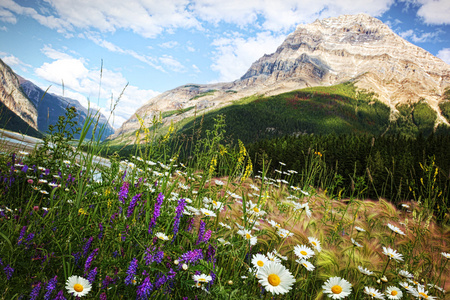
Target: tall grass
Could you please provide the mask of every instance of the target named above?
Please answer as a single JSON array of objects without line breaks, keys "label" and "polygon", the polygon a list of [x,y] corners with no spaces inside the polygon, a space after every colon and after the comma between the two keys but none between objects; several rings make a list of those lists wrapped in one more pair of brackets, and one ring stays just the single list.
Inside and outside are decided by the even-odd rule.
[{"label": "tall grass", "polygon": [[[450,239],[449,226],[435,224],[433,215],[423,208],[425,201],[405,201],[398,208],[385,200],[365,201],[358,198],[366,183],[354,177],[354,191],[348,199],[339,194],[340,177],[326,170],[318,150],[311,150],[304,170],[287,169],[284,162],[270,162],[277,170],[274,176],[268,177],[269,162],[260,157],[262,170],[253,170],[253,164],[243,143],[239,143],[237,151],[222,144],[223,120],[217,119],[215,128],[194,146],[195,159],[179,162],[176,153],[165,151],[174,135],[173,130],[158,138],[145,128],[140,129],[137,139],[146,139],[150,142],[136,147],[135,155],[124,161],[112,154],[108,167],[96,162],[95,154],[101,150],[95,140],[87,141],[90,147],[72,147],[73,126],[66,127],[72,118],[71,111],[41,149],[29,154],[17,151],[0,156],[1,195],[0,228],[0,277],[3,281],[2,299],[74,299],[67,286],[76,275],[87,279],[89,283],[81,281],[86,299],[199,299],[313,299],[336,298],[328,284],[338,277],[346,280],[352,287],[347,299],[371,299],[369,286],[393,298],[392,287],[398,288],[405,300],[427,296],[443,298],[450,285],[448,262]],[[432,176],[424,179],[424,187],[433,193]]]}]

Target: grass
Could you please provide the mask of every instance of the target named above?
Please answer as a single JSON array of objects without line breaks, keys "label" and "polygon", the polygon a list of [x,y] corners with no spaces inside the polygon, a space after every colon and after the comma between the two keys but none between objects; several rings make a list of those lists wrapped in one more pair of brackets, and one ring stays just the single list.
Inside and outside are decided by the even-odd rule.
[{"label": "grass", "polygon": [[[283,162],[276,163],[276,176],[266,177],[267,164],[260,170],[254,170],[244,144],[240,142],[236,152],[223,146],[223,120],[216,120],[216,125],[196,149],[196,160],[178,161],[176,155],[168,156],[164,149],[171,137],[170,131],[158,140],[159,149],[146,149],[123,161],[116,156],[110,156],[110,166],[102,167],[91,158],[101,150],[100,142],[87,141],[87,152],[80,152],[81,142],[76,148],[68,147],[73,130],[66,132],[65,126],[58,127],[55,146],[31,153],[15,152],[0,155],[1,188],[0,235],[0,277],[3,281],[2,299],[74,299],[73,288],[85,299],[198,299],[325,299],[329,281],[344,278],[352,287],[347,299],[371,299],[367,293],[369,286],[384,294],[392,286],[403,294],[403,299],[415,299],[421,296],[444,298],[450,287],[449,267],[450,229],[447,225],[438,225],[425,202],[404,201],[397,207],[382,199],[370,200],[357,199],[358,187],[346,198],[330,199],[324,189],[310,185],[315,176],[326,176],[319,172],[318,153],[312,153],[308,170],[287,170]],[[300,180],[292,180],[297,172],[308,174]],[[87,279],[75,286],[74,275]],[[332,287],[335,292],[340,292],[336,285],[345,286],[341,280]],[[221,177],[215,176],[220,169]]]}]

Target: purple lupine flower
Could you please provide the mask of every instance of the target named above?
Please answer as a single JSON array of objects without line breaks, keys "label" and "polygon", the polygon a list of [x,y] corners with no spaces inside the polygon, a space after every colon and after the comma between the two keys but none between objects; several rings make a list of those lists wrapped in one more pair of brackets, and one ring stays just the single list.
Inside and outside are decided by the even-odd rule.
[{"label": "purple lupine flower", "polygon": [[164,195],[161,193],[160,192],[156,200],[156,202],[154,208],[153,216],[151,220],[150,220],[148,232],[150,235],[152,232],[152,228],[156,225],[156,221],[157,219],[160,215],[160,210],[164,199]]},{"label": "purple lupine flower", "polygon": [[54,299],[55,300],[66,300],[65,296],[64,298],[64,293],[62,289],[61,292],[60,290]]},{"label": "purple lupine flower", "polygon": [[142,194],[140,193],[139,193],[135,195],[130,202],[127,212],[127,218],[128,218],[133,214],[135,206],[136,206]]},{"label": "purple lupine flower", "polygon": [[156,251],[154,254],[155,248],[153,247],[152,249],[148,248],[146,250],[145,261],[146,265],[150,265],[151,263],[155,262],[159,264],[161,263],[164,256],[164,252],[162,251]]},{"label": "purple lupine flower", "polygon": [[26,232],[27,228],[27,226],[23,226],[20,232],[17,244],[19,245],[23,242],[23,238]]},{"label": "purple lupine flower", "polygon": [[201,240],[205,243],[207,243],[211,237],[212,233],[212,232],[213,231],[209,230],[207,231],[206,231],[203,237],[203,240]]},{"label": "purple lupine flower", "polygon": [[103,227],[102,223],[99,223],[100,234],[99,232],[98,237],[98,239],[101,240],[103,236]]},{"label": "purple lupine flower", "polygon": [[91,236],[85,244],[83,248],[83,256],[86,256],[92,243],[94,238],[92,237]]},{"label": "purple lupine flower", "polygon": [[197,245],[204,240],[203,239],[203,238],[205,231],[206,224],[205,223],[203,220],[200,220],[200,224],[198,234],[198,238],[196,244]]},{"label": "purple lupine flower", "polygon": [[28,168],[28,167],[29,166],[25,165],[23,166],[21,171],[25,173],[27,172]]},{"label": "purple lupine flower", "polygon": [[107,275],[103,281],[102,283],[102,287],[100,288],[105,289],[111,284],[114,284],[116,281],[116,279],[114,279]]},{"label": "purple lupine flower", "polygon": [[4,271],[7,278],[8,281],[12,276],[14,271],[14,270],[9,264],[7,266],[3,268]]},{"label": "purple lupine flower", "polygon": [[94,283],[97,273],[97,267],[96,267],[90,271],[87,277],[87,280],[92,284]]},{"label": "purple lupine flower", "polygon": [[186,231],[189,232],[191,231],[194,223],[194,218],[191,218],[188,223],[188,227],[187,227]]},{"label": "purple lupine flower", "polygon": [[207,286],[207,290],[209,290],[212,286],[213,285],[215,280],[217,276],[216,275],[213,271],[210,271],[210,275],[212,279],[212,280],[208,282]]},{"label": "purple lupine flower", "polygon": [[173,234],[172,242],[174,241],[178,232],[179,228],[180,221],[183,214],[184,209],[186,205],[186,200],[184,199],[180,199],[178,203],[178,205],[176,209],[176,216],[174,217]]},{"label": "purple lupine flower", "polygon": [[125,199],[127,198],[129,187],[129,183],[125,181],[124,181],[119,193],[119,201],[125,204]]},{"label": "purple lupine flower", "polygon": [[99,248],[95,248],[87,259],[85,264],[85,268],[84,272],[87,273],[90,267],[92,262],[95,258],[95,257],[97,254],[99,250]]},{"label": "purple lupine flower", "polygon": [[100,296],[100,300],[107,300],[107,296],[105,292],[103,292]]},{"label": "purple lupine flower", "polygon": [[41,282],[39,282],[33,289],[30,295],[30,300],[36,300],[39,294],[41,287]]},{"label": "purple lupine flower", "polygon": [[78,264],[80,260],[82,255],[81,252],[75,252],[77,253],[72,253],[72,257],[73,256],[75,261],[75,265],[79,265]]},{"label": "purple lupine flower", "polygon": [[208,262],[212,261],[214,266],[215,260],[216,262],[215,256],[216,250],[211,244],[210,246],[209,244],[208,249],[206,253],[206,258],[205,258]]},{"label": "purple lupine flower", "polygon": [[135,278],[135,275],[137,270],[138,264],[138,260],[135,258],[131,261],[127,271],[127,275],[125,279],[125,284],[127,285],[132,285]]},{"label": "purple lupine flower", "polygon": [[46,288],[46,292],[44,296],[44,298],[45,300],[49,300],[51,295],[56,288],[57,280],[57,276],[53,277],[55,278],[50,279],[48,283],[47,284]]},{"label": "purple lupine flower", "polygon": [[137,300],[141,300],[148,299],[148,297],[153,289],[153,286],[151,282],[149,277],[146,277],[141,285],[137,287]]},{"label": "purple lupine flower", "polygon": [[194,249],[183,254],[178,260],[181,262],[190,263],[194,264],[200,260],[204,257],[201,249]]}]

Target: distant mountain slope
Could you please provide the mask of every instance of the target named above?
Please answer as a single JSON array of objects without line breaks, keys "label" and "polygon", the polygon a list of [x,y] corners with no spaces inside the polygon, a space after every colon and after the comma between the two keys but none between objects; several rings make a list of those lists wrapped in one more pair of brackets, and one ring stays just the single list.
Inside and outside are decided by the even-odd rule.
[{"label": "distant mountain slope", "polygon": [[143,118],[146,126],[150,127],[153,117],[161,112],[196,107],[188,112],[180,115],[175,114],[165,120],[167,123],[181,121],[190,116],[230,105],[236,100],[254,95],[275,95],[307,87],[320,86],[329,86],[350,81],[354,82],[357,87],[376,93],[376,97],[390,109],[390,120],[394,121],[401,116],[398,106],[411,105],[420,101],[425,102],[436,114],[434,127],[442,123],[449,124],[442,114],[439,106],[444,100],[444,92],[450,85],[450,66],[438,58],[398,36],[386,25],[377,19],[364,14],[342,16],[317,21],[306,25],[299,25],[295,31],[288,36],[275,53],[265,55],[255,62],[241,78],[233,82],[212,84],[188,84],[163,93],[151,99],[137,110],[135,114],[121,126],[111,138],[122,136],[132,139],[134,133],[140,126],[136,116]]},{"label": "distant mountain slope", "polygon": [[11,110],[4,104],[0,100],[0,128],[3,128],[12,131],[39,138],[41,138],[44,136],[40,132],[26,122],[20,117]]},{"label": "distant mountain slope", "polygon": [[[89,111],[81,105],[78,101],[70,98],[58,96],[54,94],[47,93],[30,81],[20,77],[19,76],[21,87],[25,94],[37,108],[38,116],[37,120],[38,128],[41,132],[46,132],[49,125],[53,125],[57,123],[59,116],[64,115],[68,106],[74,106],[79,114],[78,121],[79,126],[82,127]],[[103,139],[115,132],[114,129],[110,126],[105,117],[101,114],[99,121],[99,128],[106,123],[105,131],[102,136]],[[92,127],[85,138],[91,138],[93,129]],[[96,134],[97,138],[99,133],[97,128]],[[93,110],[91,114],[95,113]],[[77,139],[79,136],[75,136]]]},{"label": "distant mountain slope", "polygon": [[[8,110],[18,116],[31,127],[37,130],[37,111],[34,105],[21,90],[19,80],[15,73],[11,69],[11,68],[0,59],[0,101],[7,109],[2,110],[5,114]],[[14,120],[8,112],[9,117],[2,118],[2,120]]]}]

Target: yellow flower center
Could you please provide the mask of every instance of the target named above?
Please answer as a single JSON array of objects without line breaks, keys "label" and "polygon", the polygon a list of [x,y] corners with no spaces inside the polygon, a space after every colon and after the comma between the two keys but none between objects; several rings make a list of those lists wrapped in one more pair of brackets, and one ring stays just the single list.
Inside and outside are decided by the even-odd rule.
[{"label": "yellow flower center", "polygon": [[217,202],[213,200],[213,204],[216,205],[217,205]]},{"label": "yellow flower center", "polygon": [[246,233],[245,237],[246,235],[246,239],[250,239],[251,237],[251,235],[247,233]]},{"label": "yellow flower center", "polygon": [[307,252],[303,250],[299,252],[303,255],[307,255]]},{"label": "yellow flower center", "polygon": [[83,287],[82,285],[77,283],[77,284],[74,285],[73,289],[77,292],[82,292],[84,288]]},{"label": "yellow flower center", "polygon": [[331,290],[334,294],[340,294],[342,291],[342,287],[338,285],[336,285],[332,287]]},{"label": "yellow flower center", "polygon": [[312,241],[311,243],[315,246],[317,246],[316,242]]},{"label": "yellow flower center", "polygon": [[303,266],[307,268],[309,266],[305,263],[303,263]]},{"label": "yellow flower center", "polygon": [[203,213],[207,216],[210,215],[209,212],[205,212]]},{"label": "yellow flower center", "polygon": [[391,290],[391,295],[394,296],[395,296],[399,293],[395,290],[393,290],[392,292]]},{"label": "yellow flower center", "polygon": [[258,207],[255,207],[253,208],[254,212],[259,212],[260,211]]},{"label": "yellow flower center", "polygon": [[259,267],[263,267],[264,266],[264,262],[260,260],[258,262],[257,260],[257,264]]},{"label": "yellow flower center", "polygon": [[276,274],[270,274],[268,277],[268,282],[273,286],[278,286],[280,283],[280,279],[278,275]]},{"label": "yellow flower center", "polygon": [[428,299],[428,295],[424,294],[426,293],[420,292],[419,291],[419,295],[420,295],[426,299]]},{"label": "yellow flower center", "polygon": [[206,279],[204,278],[199,278],[198,281],[201,282],[206,282]]}]

